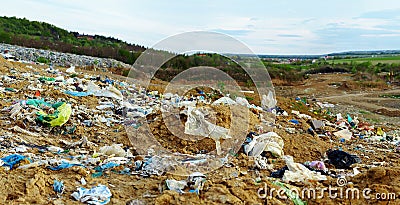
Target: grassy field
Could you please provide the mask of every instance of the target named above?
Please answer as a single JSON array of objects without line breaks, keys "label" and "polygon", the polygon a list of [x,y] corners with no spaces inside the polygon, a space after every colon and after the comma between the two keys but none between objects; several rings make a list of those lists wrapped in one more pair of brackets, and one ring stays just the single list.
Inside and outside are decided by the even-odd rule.
[{"label": "grassy field", "polygon": [[370,62],[373,64],[383,63],[387,63],[391,64],[392,63],[400,63],[400,55],[396,56],[382,56],[363,58],[358,58],[346,59],[328,60],[329,63],[349,63],[353,62],[355,63]]}]

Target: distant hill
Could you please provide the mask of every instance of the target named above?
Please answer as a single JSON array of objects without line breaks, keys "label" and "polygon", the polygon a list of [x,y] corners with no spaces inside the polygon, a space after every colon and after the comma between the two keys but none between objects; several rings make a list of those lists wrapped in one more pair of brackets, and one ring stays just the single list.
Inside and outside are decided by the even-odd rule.
[{"label": "distant hill", "polygon": [[333,53],[327,55],[334,56],[360,56],[377,55],[398,55],[400,54],[400,50],[377,50],[375,51],[349,51],[334,53]]},{"label": "distant hill", "polygon": [[140,54],[140,52],[145,50],[145,47],[138,45],[128,43],[112,37],[107,37],[99,35],[84,35],[77,32],[72,32],[44,22],[30,21],[24,18],[22,19],[14,17],[0,17],[0,42],[34,48],[45,49],[49,49],[61,52],[107,58],[112,58],[132,65],[136,59]]}]

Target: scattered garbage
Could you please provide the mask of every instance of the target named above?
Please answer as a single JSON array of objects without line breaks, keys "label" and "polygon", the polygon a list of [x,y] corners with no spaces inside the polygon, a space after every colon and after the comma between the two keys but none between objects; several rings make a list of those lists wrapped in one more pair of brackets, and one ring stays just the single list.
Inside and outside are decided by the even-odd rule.
[{"label": "scattered garbage", "polygon": [[75,166],[83,166],[82,164],[76,163],[72,163],[64,161],[62,161],[60,165],[53,167],[49,167],[50,170],[56,171],[69,168]]},{"label": "scattered garbage", "polygon": [[299,124],[299,121],[295,119],[291,119],[291,120],[288,121],[292,123],[294,124],[297,125]]},{"label": "scattered garbage", "polygon": [[199,172],[195,172],[195,173],[190,174],[187,181],[188,181],[188,185],[190,190],[189,191],[190,193],[194,193],[199,194],[199,193],[203,188],[204,184],[206,181],[206,176],[203,174]]},{"label": "scattered garbage", "polygon": [[118,157],[122,157],[126,156],[126,152],[125,151],[121,146],[117,144],[114,144],[110,146],[105,146],[100,148],[98,152],[109,156],[113,155]]},{"label": "scattered garbage", "polygon": [[122,100],[123,98],[123,96],[121,92],[113,86],[111,85],[103,89],[102,89],[97,85],[90,81],[88,82],[87,91],[95,96],[102,97],[107,97],[114,98],[118,100]]},{"label": "scattered garbage", "polygon": [[72,197],[76,200],[84,203],[91,204],[99,205],[106,204],[110,201],[112,194],[108,187],[104,185],[99,184],[99,185],[90,189],[88,189],[81,187],[77,188],[77,191],[71,194]]},{"label": "scattered garbage", "polygon": [[341,130],[337,132],[332,133],[339,138],[342,138],[346,140],[351,140],[352,136],[352,132],[347,129],[343,129],[345,130]]},{"label": "scattered garbage", "polygon": [[88,96],[91,94],[87,92],[75,91],[66,90],[65,92],[64,90],[64,93],[70,95],[78,97],[83,97]]},{"label": "scattered garbage", "polygon": [[46,125],[48,125],[52,127],[57,126],[61,126],[66,123],[69,119],[72,111],[71,106],[71,105],[66,103],[62,103],[61,105],[54,106],[57,110],[52,114],[46,114],[45,112],[41,111],[38,112],[37,115],[38,113],[37,121],[38,121]]},{"label": "scattered garbage", "polygon": [[76,73],[75,72],[75,66],[72,66],[65,71],[70,74]]},{"label": "scattered garbage", "polygon": [[250,105],[248,101],[247,100],[247,99],[240,97],[236,97],[236,103],[243,106],[249,107]]},{"label": "scattered garbage", "polygon": [[55,179],[54,182],[53,186],[53,190],[58,194],[62,194],[64,191],[64,185],[62,181],[59,181]]},{"label": "scattered garbage", "polygon": [[350,154],[346,152],[339,150],[329,150],[328,149],[327,154],[329,161],[329,163],[334,165],[337,169],[349,169],[352,164],[359,163],[361,162],[361,160],[358,156]]},{"label": "scattered garbage", "polygon": [[5,157],[1,158],[1,162],[2,166],[10,167],[9,168],[10,170],[13,169],[14,166],[23,160],[27,158],[28,157],[26,157],[22,155],[16,154],[11,154],[13,155],[9,155]]},{"label": "scattered garbage", "polygon": [[196,172],[189,175],[187,180],[179,180],[181,181],[170,179],[172,180],[166,179],[166,184],[168,189],[171,190],[175,191],[179,193],[185,193],[185,188],[189,187],[189,193],[194,193],[199,194],[199,193],[203,188],[204,184],[206,181],[206,176],[200,172]]},{"label": "scattered garbage", "polygon": [[285,171],[283,176],[282,179],[285,183],[294,182],[301,182],[305,183],[311,180],[312,181],[316,181],[327,180],[327,177],[318,172],[311,171],[302,164],[298,163],[295,163],[292,156],[283,156],[284,159],[288,168],[289,169]]},{"label": "scattered garbage", "polygon": [[271,177],[276,178],[282,178],[287,170],[289,170],[287,165],[284,166],[284,167],[276,171],[272,172],[271,173]]},{"label": "scattered garbage", "polygon": [[326,166],[325,166],[324,162],[320,161],[312,161],[310,162],[309,162],[304,163],[308,165],[312,168],[316,170],[320,170],[323,171],[327,170]]},{"label": "scattered garbage", "polygon": [[184,193],[184,191],[183,191],[186,187],[187,186],[187,182],[183,180],[182,181],[172,180],[166,180],[166,184],[169,190],[171,190],[176,191],[180,193]]},{"label": "scattered garbage", "polygon": [[383,136],[384,134],[383,130],[381,129],[383,128],[378,127],[376,133],[378,136]]},{"label": "scattered garbage", "polygon": [[319,129],[325,126],[324,122],[321,120],[312,119],[311,121],[313,129],[317,130],[318,129]]},{"label": "scattered garbage", "polygon": [[262,152],[266,151],[267,152],[271,152],[274,156],[278,157],[282,157],[283,155],[283,148],[284,144],[283,139],[274,132],[269,132],[264,134],[258,135],[254,135],[252,140],[248,144],[244,146],[244,151],[247,155],[252,156],[260,156]]},{"label": "scattered garbage", "polygon": [[30,136],[37,137],[41,136],[37,133],[34,133],[27,130],[23,129],[18,126],[15,126],[11,129],[13,130],[17,132],[18,132],[29,135]]},{"label": "scattered garbage", "polygon": [[262,97],[262,101],[261,103],[263,107],[267,109],[270,108],[274,108],[276,106],[277,102],[274,96],[274,93],[271,91],[269,91],[267,95],[263,95]]},{"label": "scattered garbage", "polygon": [[[196,171],[197,167],[208,163],[209,146],[200,147],[192,146],[190,140],[181,140],[173,147],[174,151],[183,150],[185,154],[180,155],[184,160],[178,160],[155,149],[149,149],[147,154],[137,154],[135,148],[143,146],[139,143],[129,147],[122,132],[125,127],[139,133],[144,126],[152,126],[153,134],[165,133],[163,125],[154,127],[154,122],[160,119],[159,112],[169,113],[173,109],[179,109],[185,134],[207,137],[214,140],[217,152],[221,154],[221,143],[227,139],[235,140],[239,136],[230,135],[228,127],[220,123],[222,118],[213,116],[209,110],[225,106],[250,108],[252,124],[248,131],[250,132],[242,146],[244,154],[232,152],[220,159],[221,166],[229,168],[229,178],[240,178],[239,185],[245,174],[259,184],[265,179],[259,171],[265,169],[271,171],[271,176],[279,180],[276,185],[290,189],[290,185],[282,182],[320,183],[328,177],[353,176],[365,173],[365,167],[384,166],[393,162],[373,162],[356,167],[352,165],[361,162],[360,156],[367,161],[375,160],[375,153],[391,153],[385,156],[398,156],[390,152],[400,152],[399,132],[383,123],[374,126],[352,112],[335,113],[339,105],[318,102],[302,97],[297,98],[295,104],[288,106],[283,103],[278,107],[272,91],[262,97],[262,108],[249,103],[248,98],[225,96],[215,100],[215,94],[202,90],[186,96],[149,90],[131,82],[124,82],[99,75],[82,74],[73,65],[64,72],[51,66],[46,69],[33,69],[33,72],[19,73],[11,67],[6,67],[11,73],[0,76],[0,96],[3,100],[1,111],[4,114],[1,121],[3,129],[0,135],[0,145],[3,155],[0,161],[1,166],[7,170],[6,174],[16,172],[35,172],[37,168],[45,168],[59,177],[66,173],[78,173],[73,184],[81,186],[71,197],[81,202],[95,204],[107,204],[111,198],[111,191],[106,186],[100,185],[89,190],[83,187],[93,184],[93,177],[97,181],[107,180],[111,177],[129,175],[144,181],[152,175],[161,176],[168,172],[184,167],[193,168],[186,180],[166,179],[165,184],[168,189],[181,193],[201,193],[207,181],[206,175]],[[334,141],[331,146],[339,146],[327,151],[328,160],[321,158],[310,158],[320,155],[315,153],[315,147],[309,149],[312,154],[304,157],[309,161],[301,161],[302,155],[295,155],[296,164],[291,156],[284,156],[283,148],[304,150],[303,146],[293,148],[298,139],[305,137],[311,144]],[[61,178],[65,181],[56,179],[51,186],[59,198],[71,181],[65,182],[66,178]],[[158,197],[159,192],[153,190],[143,194],[143,198]],[[274,171],[275,162],[285,159],[286,165]],[[297,197],[285,192],[294,204],[301,204]],[[28,86],[15,87],[21,80],[29,82]],[[360,157],[341,150],[356,150]],[[163,135],[159,142],[164,146],[167,139]],[[270,114],[274,120],[267,121]],[[219,173],[224,177],[224,169]],[[109,183],[109,187],[118,187]]]},{"label": "scattered garbage", "polygon": [[92,177],[98,177],[102,175],[104,170],[114,168],[120,166],[120,164],[115,162],[106,162],[105,164],[95,167],[94,169],[96,172],[92,174]]},{"label": "scattered garbage", "polygon": [[222,97],[218,99],[211,104],[214,105],[221,105],[219,104],[228,105],[235,105],[236,103],[235,101],[228,97]]}]

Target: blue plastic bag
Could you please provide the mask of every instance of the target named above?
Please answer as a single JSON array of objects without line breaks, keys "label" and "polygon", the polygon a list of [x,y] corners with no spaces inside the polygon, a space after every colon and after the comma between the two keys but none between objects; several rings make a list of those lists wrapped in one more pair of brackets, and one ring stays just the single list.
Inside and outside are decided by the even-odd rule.
[{"label": "blue plastic bag", "polygon": [[18,164],[18,163],[26,158],[25,156],[17,154],[13,154],[6,157],[0,159],[4,162],[3,166],[7,166],[11,169],[10,170],[12,169],[14,165]]},{"label": "blue plastic bag", "polygon": [[80,164],[77,164],[69,163],[64,161],[59,165],[54,167],[50,167],[48,168],[54,171],[57,171],[63,169],[69,168],[75,166],[84,166]]},{"label": "blue plastic bag", "polygon": [[57,193],[58,193],[62,194],[64,190],[64,185],[62,181],[59,181],[55,179],[54,182],[53,186],[53,190]]}]

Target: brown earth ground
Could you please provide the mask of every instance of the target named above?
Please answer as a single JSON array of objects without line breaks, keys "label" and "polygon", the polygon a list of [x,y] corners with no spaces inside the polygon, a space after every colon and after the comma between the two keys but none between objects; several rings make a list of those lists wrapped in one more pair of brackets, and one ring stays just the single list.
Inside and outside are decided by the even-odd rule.
[{"label": "brown earth ground", "polygon": [[[187,193],[181,194],[165,189],[165,179],[185,179],[185,177],[170,175],[144,177],[133,175],[117,174],[111,171],[106,172],[102,177],[94,178],[89,175],[94,171],[79,167],[74,167],[58,171],[52,171],[43,167],[32,168],[27,170],[15,169],[8,171],[0,170],[0,204],[81,204],[72,199],[71,195],[80,185],[79,181],[83,176],[87,182],[86,188],[100,184],[108,185],[113,195],[110,204],[159,204],[294,204],[290,199],[280,199],[275,192],[272,197],[262,198],[258,197],[257,191],[266,185],[270,188],[280,188],[271,183],[271,170],[255,170],[254,159],[243,154],[239,153],[230,164],[207,174],[207,181],[204,188],[199,195]],[[400,93],[399,88],[390,87],[383,83],[375,82],[369,84],[352,81],[353,76],[349,74],[326,74],[312,76],[302,84],[290,86],[283,86],[276,82],[275,90],[278,97],[278,105],[289,113],[293,109],[299,110],[303,113],[322,119],[321,115],[310,112],[307,106],[299,104],[293,100],[297,96],[317,99],[338,104],[331,112],[351,113],[358,116],[362,120],[368,121],[375,125],[384,127],[386,131],[399,128],[399,99],[389,99],[380,97],[384,93]],[[369,142],[359,139],[355,139],[341,144],[337,138],[323,138],[306,133],[309,124],[301,120],[299,125],[288,124],[288,120],[294,118],[294,114],[287,117],[277,117],[276,122],[277,126],[272,129],[284,139],[284,154],[293,156],[295,162],[302,162],[315,160],[322,160],[326,151],[330,148],[336,148],[340,147],[345,151],[359,155],[362,160],[362,164],[358,165],[361,174],[348,178],[349,183],[346,187],[353,187],[361,189],[370,188],[373,193],[395,193],[400,198],[400,163],[399,159],[400,154],[392,151],[395,147],[389,143]],[[105,127],[88,127],[78,126],[75,135],[56,135],[44,130],[45,136],[37,137],[25,136],[18,133],[19,138],[10,139],[10,143],[23,139],[33,144],[63,146],[59,140],[75,141],[84,136],[101,146],[117,143],[121,143],[125,146],[134,147],[129,140],[127,134],[118,127],[111,129]],[[310,204],[400,204],[400,199],[393,200],[364,199],[328,198],[326,191],[323,199],[305,199]],[[41,94],[45,96],[68,99],[92,108],[97,105],[97,100],[93,97],[78,98],[69,96],[57,91],[49,90]],[[167,147],[194,152],[202,148],[164,137],[160,139]],[[14,68],[20,72],[32,72],[40,70],[39,68],[29,69],[23,64],[1,61],[0,70],[2,74],[10,74],[10,68]],[[336,186],[336,179],[329,177],[327,181],[308,184],[298,183],[291,184],[292,187],[299,190],[306,187],[319,187]],[[15,95],[6,94],[1,97],[1,108],[11,105],[11,99],[25,99],[32,93],[19,93]],[[56,197],[52,187],[54,179],[63,180],[65,185],[65,192],[60,198]],[[230,120],[225,111],[220,111],[216,121],[223,126],[225,122]],[[269,163],[273,164],[274,169],[280,169],[286,163],[281,159],[268,159]],[[166,133],[161,121],[157,120],[151,126],[159,132]],[[292,135],[284,131],[285,127],[296,127],[296,132]],[[8,125],[2,120],[2,134],[15,124]],[[27,85],[10,85],[3,86],[18,89]],[[214,146],[214,144],[206,140],[203,146]],[[91,153],[98,148],[92,147],[85,148]],[[72,119],[64,126],[71,126],[74,119]],[[363,145],[364,149],[355,149],[358,145]],[[112,78],[122,78],[108,73]],[[372,164],[378,165],[371,169]],[[90,72],[98,74],[105,74],[98,72]],[[47,156],[54,156],[50,152]]]}]

